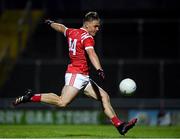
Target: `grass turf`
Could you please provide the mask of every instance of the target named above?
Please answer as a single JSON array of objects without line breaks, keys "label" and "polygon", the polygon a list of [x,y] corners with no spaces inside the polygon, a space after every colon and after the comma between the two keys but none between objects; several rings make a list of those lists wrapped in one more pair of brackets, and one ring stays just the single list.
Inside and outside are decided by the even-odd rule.
[{"label": "grass turf", "polygon": [[155,126],[151,127],[147,126],[136,126],[127,133],[126,136],[121,136],[116,130],[113,126],[107,125],[0,125],[0,138],[180,138],[180,126],[158,126],[160,127]]}]

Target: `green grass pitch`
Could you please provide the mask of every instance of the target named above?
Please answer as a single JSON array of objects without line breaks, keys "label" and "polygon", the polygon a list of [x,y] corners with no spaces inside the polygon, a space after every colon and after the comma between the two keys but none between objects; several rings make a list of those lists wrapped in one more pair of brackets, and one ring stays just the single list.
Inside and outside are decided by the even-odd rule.
[{"label": "green grass pitch", "polygon": [[121,136],[117,131],[112,125],[0,125],[0,138],[87,138],[138,138],[180,138],[180,126],[140,126],[136,126],[127,133],[126,136]]}]

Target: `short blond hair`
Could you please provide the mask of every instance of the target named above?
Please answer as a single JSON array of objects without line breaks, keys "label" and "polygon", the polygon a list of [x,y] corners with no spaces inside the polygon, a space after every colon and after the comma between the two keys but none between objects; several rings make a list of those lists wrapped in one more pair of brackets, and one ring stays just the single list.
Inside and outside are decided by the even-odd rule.
[{"label": "short blond hair", "polygon": [[96,12],[91,11],[91,12],[86,13],[84,18],[83,21],[84,22],[96,20],[100,20],[98,13]]}]

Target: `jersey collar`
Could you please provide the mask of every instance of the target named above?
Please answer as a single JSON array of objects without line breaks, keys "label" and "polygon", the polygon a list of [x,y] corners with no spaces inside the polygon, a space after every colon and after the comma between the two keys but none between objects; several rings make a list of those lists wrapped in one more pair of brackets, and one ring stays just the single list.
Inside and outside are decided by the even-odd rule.
[{"label": "jersey collar", "polygon": [[85,30],[83,31],[89,32],[87,30],[81,27],[80,29]]}]

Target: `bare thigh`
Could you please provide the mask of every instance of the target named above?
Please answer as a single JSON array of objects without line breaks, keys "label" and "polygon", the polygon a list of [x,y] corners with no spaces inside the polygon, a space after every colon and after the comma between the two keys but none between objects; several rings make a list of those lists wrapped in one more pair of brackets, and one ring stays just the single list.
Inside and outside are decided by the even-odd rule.
[{"label": "bare thigh", "polygon": [[61,97],[62,102],[65,102],[63,103],[68,104],[78,95],[79,89],[76,88],[68,85],[65,85],[62,90],[61,94],[60,98]]},{"label": "bare thigh", "polygon": [[91,81],[90,81],[84,90],[84,94],[87,95],[87,96],[97,100],[101,100],[103,97],[107,96],[107,92],[106,92],[100,87],[95,83]]}]

